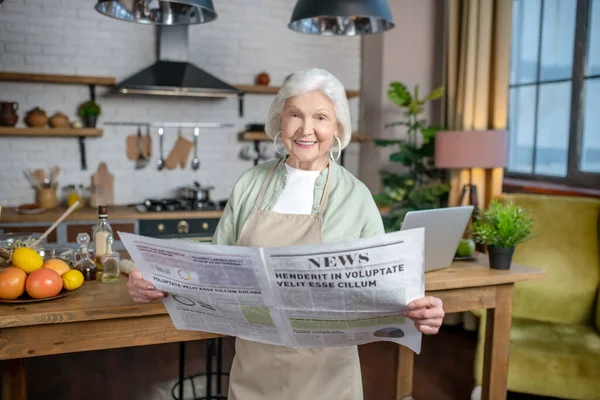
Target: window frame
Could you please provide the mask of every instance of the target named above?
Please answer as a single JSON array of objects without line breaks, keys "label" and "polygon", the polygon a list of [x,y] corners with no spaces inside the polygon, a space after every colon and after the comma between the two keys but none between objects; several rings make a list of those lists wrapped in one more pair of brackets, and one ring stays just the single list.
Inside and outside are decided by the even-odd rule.
[{"label": "window frame", "polygon": [[[509,89],[520,87],[534,86],[536,90],[534,134],[532,161],[532,173],[527,173],[511,171],[506,167],[503,175],[509,178],[558,183],[584,187],[600,187],[600,173],[580,171],[582,151],[585,98],[585,81],[589,79],[596,79],[600,78],[599,74],[585,76],[586,59],[589,48],[588,43],[589,28],[591,23],[591,15],[590,11],[593,0],[577,0],[575,23],[575,37],[572,74],[570,78],[544,80],[540,80],[541,64],[541,56],[544,8],[545,0],[541,0],[540,21],[538,37],[538,46],[536,80],[532,82],[509,84]],[[552,176],[535,173],[538,132],[537,120],[539,109],[539,98],[540,86],[547,83],[559,83],[562,82],[571,82],[571,94],[569,124],[569,135],[567,157],[567,173],[565,177]]]}]

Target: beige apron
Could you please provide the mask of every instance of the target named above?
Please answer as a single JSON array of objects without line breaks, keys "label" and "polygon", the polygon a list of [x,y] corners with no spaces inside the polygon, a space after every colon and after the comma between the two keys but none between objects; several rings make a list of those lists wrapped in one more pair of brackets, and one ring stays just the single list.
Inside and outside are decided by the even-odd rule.
[{"label": "beige apron", "polygon": [[[323,348],[293,348],[264,344],[236,338],[236,352],[230,375],[229,400],[357,400],[363,399],[360,365],[356,346]],[[332,175],[332,167],[330,169],[318,213],[309,215],[283,214],[259,209],[262,199],[276,168],[284,159],[283,157],[272,169],[262,187],[253,209],[242,229],[237,244],[241,246],[264,247],[322,244],[323,215],[326,207]]]}]

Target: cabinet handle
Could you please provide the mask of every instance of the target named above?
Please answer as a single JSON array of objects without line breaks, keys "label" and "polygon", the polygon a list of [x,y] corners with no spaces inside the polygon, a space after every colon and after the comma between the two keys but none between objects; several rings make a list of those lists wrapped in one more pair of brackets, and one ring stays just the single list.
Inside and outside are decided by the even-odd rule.
[{"label": "cabinet handle", "polygon": [[202,229],[204,230],[208,230],[209,226],[210,225],[206,222],[205,221],[202,225]]},{"label": "cabinet handle", "polygon": [[157,225],[157,228],[158,232],[162,232],[166,229],[165,228],[164,224],[161,223]]},{"label": "cabinet handle", "polygon": [[189,224],[187,223],[188,222],[184,220],[179,222],[178,221],[177,228],[178,233],[188,233],[189,231]]}]

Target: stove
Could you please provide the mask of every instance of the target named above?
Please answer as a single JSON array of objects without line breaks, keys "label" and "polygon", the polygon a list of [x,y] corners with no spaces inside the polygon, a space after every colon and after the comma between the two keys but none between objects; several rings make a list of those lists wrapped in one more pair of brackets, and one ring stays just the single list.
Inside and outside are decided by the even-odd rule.
[{"label": "stove", "polygon": [[206,200],[202,201],[198,200],[193,201],[189,200],[164,198],[165,199],[147,199],[141,204],[135,205],[136,210],[141,213],[154,212],[190,211],[212,211],[220,209],[219,205],[210,200]]}]

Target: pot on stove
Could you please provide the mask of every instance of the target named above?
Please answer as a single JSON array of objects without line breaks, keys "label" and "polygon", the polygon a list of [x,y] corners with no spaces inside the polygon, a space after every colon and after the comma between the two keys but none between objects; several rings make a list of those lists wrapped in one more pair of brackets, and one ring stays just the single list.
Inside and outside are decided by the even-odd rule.
[{"label": "pot on stove", "polygon": [[194,182],[194,187],[183,187],[178,189],[178,197],[185,200],[190,201],[194,201],[205,202],[210,200],[210,191],[214,187],[202,187],[198,182]]}]

